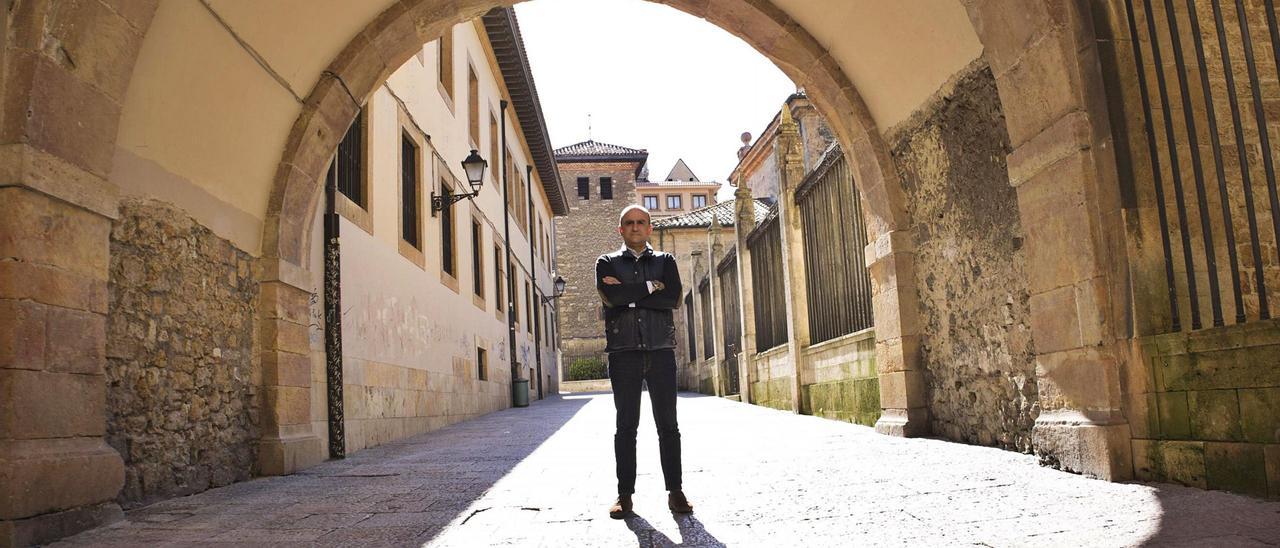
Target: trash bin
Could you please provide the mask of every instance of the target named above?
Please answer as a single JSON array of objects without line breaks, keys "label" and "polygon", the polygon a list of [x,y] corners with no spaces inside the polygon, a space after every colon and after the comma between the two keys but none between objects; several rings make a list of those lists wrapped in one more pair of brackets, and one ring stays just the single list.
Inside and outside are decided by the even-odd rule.
[{"label": "trash bin", "polygon": [[529,391],[530,381],[527,379],[516,379],[513,384],[514,396],[514,407],[529,407]]}]

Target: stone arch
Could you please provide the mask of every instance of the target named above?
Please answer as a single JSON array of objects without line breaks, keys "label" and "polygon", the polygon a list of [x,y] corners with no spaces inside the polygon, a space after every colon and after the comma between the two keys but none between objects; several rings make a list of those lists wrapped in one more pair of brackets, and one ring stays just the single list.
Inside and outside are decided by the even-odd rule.
[{"label": "stone arch", "polygon": [[[1038,358],[1045,415],[1037,426],[1039,451],[1065,468],[1112,479],[1128,476],[1128,428],[1120,411],[1119,370],[1125,362],[1124,301],[1125,260],[1110,131],[1089,6],[1078,2],[1027,3],[1016,0],[962,0],[996,78],[1014,151],[1008,157],[1009,180],[1017,188],[1021,219],[1050,227],[1027,235],[1028,262],[1046,265],[1030,275],[1034,333],[1046,343]],[[32,302],[76,312],[91,328],[100,324],[106,306],[107,240],[116,210],[116,192],[107,181],[124,97],[157,0],[69,2],[34,0],[7,6],[3,102],[0,120],[7,177],[1,188],[19,213],[6,216],[0,231],[22,236],[0,243],[3,254],[18,259],[0,264],[0,305]],[[292,129],[275,176],[264,234],[262,309],[263,381],[269,425],[261,446],[260,473],[295,471],[320,458],[319,444],[306,421],[285,422],[298,405],[285,405],[277,388],[289,373],[279,351],[293,335],[283,326],[304,299],[307,226],[319,202],[321,169],[362,99],[417,48],[450,26],[516,0],[408,0],[392,4],[346,46],[309,94]],[[807,31],[769,0],[654,0],[703,18],[746,40],[805,88],[853,158],[869,212],[878,308],[898,313],[877,319],[883,403],[893,411],[883,429],[906,434],[922,430],[924,406],[919,376],[911,249],[898,179],[880,131],[841,67]],[[9,460],[15,479],[51,471],[94,480],[75,490],[21,500],[0,519],[17,519],[61,508],[89,507],[114,498],[122,474],[119,457],[91,427],[81,447],[66,448],[61,424],[43,423],[25,435],[36,460]],[[75,236],[29,228],[37,216],[56,215],[78,227]],[[74,429],[93,422],[104,412],[89,405],[67,424]],[[92,45],[73,64],[50,44]],[[88,336],[85,355],[102,357],[105,342]],[[102,362],[77,373],[77,383],[102,370]],[[50,401],[65,399],[43,391]]]},{"label": "stone arch", "polygon": [[[1032,232],[1027,243],[1032,283],[1032,333],[1050,342],[1044,361],[1046,419],[1038,422],[1038,447],[1068,469],[1110,477],[1124,477],[1128,442],[1117,389],[1123,334],[1109,331],[1121,323],[1110,300],[1123,278],[1123,242],[1107,235],[1119,210],[1110,147],[1110,133],[1088,6],[1049,2],[1027,5],[1009,0],[963,0],[997,82],[1014,151],[1008,157],[1010,182],[1017,187],[1023,224],[1087,227],[1084,238],[1061,240],[1062,233]],[[708,21],[748,42],[806,90],[851,157],[867,211],[868,232],[873,249],[871,270],[876,289],[878,357],[884,414],[877,428],[883,432],[909,436],[927,432],[927,412],[919,361],[919,336],[911,241],[901,185],[887,146],[858,91],[829,52],[798,23],[768,0],[654,0]],[[514,5],[518,0],[471,0],[448,6],[421,0],[396,4],[377,17],[338,55],[307,98],[305,108],[293,127],[276,175],[264,237],[264,258],[282,274],[306,263],[308,229],[322,194],[317,182],[330,154],[364,98],[424,44],[454,24],[477,17],[493,7]],[[1067,204],[1046,193],[1046,179],[1069,182],[1069,195],[1088,198]],[[1055,266],[1063,257],[1085,255],[1086,267],[1065,272]],[[1063,306],[1078,311],[1070,326],[1055,319]],[[1105,381],[1083,385],[1070,380],[1083,375]]]},{"label": "stone arch", "polygon": [[[913,361],[919,341],[904,327],[917,324],[915,307],[898,305],[914,302],[914,274],[905,230],[908,223],[897,174],[882,135],[860,95],[830,53],[798,23],[768,0],[653,0],[706,20],[746,41],[805,89],[853,159],[867,211],[868,232],[877,251],[873,274],[882,311],[893,311],[877,319],[877,336],[883,343],[878,351],[884,383],[898,395],[890,398],[878,429],[901,436],[927,432],[927,412],[918,367]],[[281,302],[262,304],[269,310],[284,310],[298,305],[305,297],[302,283],[294,283],[309,260],[311,227],[324,190],[317,184],[334,149],[365,98],[422,47],[452,26],[480,16],[492,8],[512,6],[520,0],[473,0],[445,9],[430,0],[397,3],[374,19],[333,61],[307,97],[302,111],[292,128],[274,180],[263,239],[268,290],[264,294]],[[296,451],[269,441],[263,447],[280,451],[261,462],[288,462]],[[268,342],[263,363],[281,361]],[[267,328],[269,336],[281,332]]]}]

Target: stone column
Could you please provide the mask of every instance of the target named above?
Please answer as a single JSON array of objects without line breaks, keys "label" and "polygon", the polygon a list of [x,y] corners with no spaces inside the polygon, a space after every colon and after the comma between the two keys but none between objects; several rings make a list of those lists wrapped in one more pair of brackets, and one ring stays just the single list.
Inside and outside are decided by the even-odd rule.
[{"label": "stone column", "polygon": [[261,387],[260,436],[256,474],[265,475],[288,474],[323,461],[326,455],[320,439],[313,430],[311,419],[311,364],[308,332],[310,291],[306,289],[310,278],[307,271],[285,260],[264,258],[259,311],[260,378],[257,384]]},{"label": "stone column", "polygon": [[115,499],[125,480],[122,457],[105,442],[107,403],[105,343],[112,220],[117,216],[117,189],[108,182],[122,102],[134,60],[156,4],[140,0],[122,14],[97,2],[78,4],[35,0],[4,4],[5,40],[0,60],[4,69],[0,123],[0,201],[6,208],[0,216],[0,545],[25,545],[45,542],[121,518]]},{"label": "stone column", "polygon": [[904,230],[892,230],[883,233],[867,246],[865,254],[873,292],[872,301],[876,334],[876,355],[882,413],[875,426],[877,432],[889,435],[911,437],[927,434],[929,430],[929,416],[924,378],[920,360],[919,306],[914,277],[914,249],[912,235]]},{"label": "stone column", "polygon": [[999,90],[1013,152],[1007,158],[1010,182],[1017,190],[1020,219],[1026,230],[1027,268],[1032,327],[1036,345],[1040,412],[1032,431],[1036,454],[1063,469],[1105,479],[1122,480],[1132,476],[1129,426],[1122,412],[1121,366],[1127,360],[1124,303],[1113,302],[1113,296],[1127,295],[1125,235],[1106,99],[1089,2],[1016,3],[1011,0],[966,0],[966,7],[982,42]]},{"label": "stone column", "polygon": [[313,430],[310,418],[312,380],[310,372],[310,348],[307,330],[312,278],[306,265],[310,265],[309,248],[304,243],[309,236],[316,204],[323,204],[323,176],[334,146],[359,111],[343,84],[334,78],[322,78],[308,100],[310,114],[298,119],[289,143],[303,142],[303,135],[315,133],[332,136],[333,143],[309,148],[306,154],[292,155],[296,163],[281,162],[278,167],[275,186],[270,197],[264,233],[263,255],[256,270],[261,281],[256,348],[260,361],[255,380],[260,389],[260,433],[255,474],[264,475],[288,474],[320,462],[327,456],[321,440]]},{"label": "stone column", "polygon": [[742,344],[738,361],[740,385],[740,398],[743,403],[751,403],[751,385],[754,368],[750,362],[756,354],[755,325],[751,263],[751,253],[746,239],[755,226],[754,200],[749,189],[744,181],[739,181],[735,194],[735,236],[737,244],[738,282]]},{"label": "stone column", "polygon": [[781,250],[788,331],[788,348],[789,358],[793,365],[794,376],[791,389],[793,410],[798,413],[802,411],[801,388],[804,366],[801,353],[809,344],[810,338],[809,331],[803,236],[800,213],[793,194],[804,178],[802,144],[798,126],[792,117],[789,105],[783,105],[778,133],[775,143],[775,152],[781,174],[779,203],[779,220],[781,231]]},{"label": "stone column", "polygon": [[703,312],[711,314],[712,324],[713,376],[716,396],[722,396],[726,394],[722,372],[725,360],[724,351],[724,337],[722,308],[719,303],[721,287],[719,286],[718,265],[723,256],[723,246],[720,240],[720,234],[721,228],[714,213],[709,227],[707,241],[710,252],[708,275],[711,310]]}]

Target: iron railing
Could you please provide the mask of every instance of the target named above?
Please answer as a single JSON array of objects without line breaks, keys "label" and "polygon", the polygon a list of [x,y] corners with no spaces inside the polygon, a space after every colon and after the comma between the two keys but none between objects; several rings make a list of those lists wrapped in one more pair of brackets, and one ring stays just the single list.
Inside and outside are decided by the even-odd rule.
[{"label": "iron railing", "polygon": [[808,175],[795,192],[804,234],[805,264],[810,342],[818,343],[868,328],[873,326],[871,282],[864,258],[867,236],[863,220],[862,205],[854,184],[849,163],[837,145],[827,153],[817,168]]},{"label": "iron railing", "polygon": [[708,276],[699,283],[699,296],[701,311],[701,322],[703,345],[703,359],[710,359],[715,355],[713,322],[714,319],[713,314],[710,286],[710,277]]},{"label": "iron railing", "polygon": [[725,394],[739,394],[739,373],[736,359],[741,349],[741,318],[739,289],[736,254],[730,254],[717,269],[719,293],[723,319],[723,377],[725,381]]},{"label": "iron railing", "polygon": [[693,293],[691,289],[685,296],[684,302],[686,331],[687,337],[688,359],[691,363],[697,360],[697,348],[695,316],[693,301]]},{"label": "iron railing", "polygon": [[747,238],[751,262],[753,286],[753,306],[755,314],[756,342],[757,351],[764,351],[787,342],[788,336],[785,300],[785,289],[781,250],[780,226],[776,206],[769,215]]},{"label": "iron railing", "polygon": [[1158,220],[1137,239],[1139,246],[1158,240],[1161,276],[1155,276],[1153,293],[1167,300],[1168,320],[1157,320],[1151,330],[1171,332],[1214,326],[1271,318],[1280,272],[1275,256],[1280,223],[1275,164],[1277,151],[1272,148],[1270,131],[1274,131],[1280,44],[1274,0],[1125,0],[1097,6],[1099,41],[1114,43],[1111,59],[1104,56],[1104,72],[1113,108],[1113,128],[1117,133],[1117,159],[1121,169],[1121,198],[1125,207],[1141,214],[1154,210]]}]

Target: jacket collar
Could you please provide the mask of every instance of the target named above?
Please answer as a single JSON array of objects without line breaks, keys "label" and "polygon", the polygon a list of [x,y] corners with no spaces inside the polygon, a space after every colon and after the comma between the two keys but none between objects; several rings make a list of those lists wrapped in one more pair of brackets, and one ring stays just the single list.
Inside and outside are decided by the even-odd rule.
[{"label": "jacket collar", "polygon": [[650,244],[646,242],[645,250],[638,256],[629,248],[625,244],[620,248],[619,253],[624,256],[628,256],[632,258],[638,258],[644,256],[653,256],[653,250]]}]

